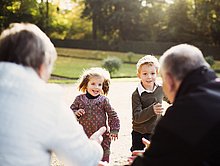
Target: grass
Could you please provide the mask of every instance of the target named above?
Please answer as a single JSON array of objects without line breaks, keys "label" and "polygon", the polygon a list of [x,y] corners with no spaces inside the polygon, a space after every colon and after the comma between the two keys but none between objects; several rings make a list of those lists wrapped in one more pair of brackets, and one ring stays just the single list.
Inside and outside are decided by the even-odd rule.
[{"label": "grass", "polygon": [[220,70],[220,61],[215,61],[214,65],[211,67],[216,70]]},{"label": "grass", "polygon": [[[121,67],[118,72],[113,73],[112,78],[130,78],[128,77],[136,78],[136,64],[139,59],[145,55],[141,54],[127,53],[108,51],[100,51],[88,50],[76,49],[60,48],[56,48],[58,53],[58,58],[55,64],[54,69],[52,74],[55,75],[61,76],[67,78],[71,78],[69,79],[62,79],[59,77],[52,77],[51,81],[49,82],[62,83],[72,83],[76,82],[76,81],[82,73],[83,70],[92,67],[101,67],[102,65],[102,60],[108,57],[117,57],[121,59],[124,63],[122,63]],[[215,61],[215,63],[212,68],[219,71],[220,67],[220,61]],[[220,75],[219,73],[218,73],[217,73],[219,77]]]},{"label": "grass", "polygon": [[[86,69],[92,67],[101,67],[102,65],[102,61],[100,60],[94,60],[78,59],[72,58],[58,57],[58,59],[56,63],[55,62],[55,67],[53,73],[53,74],[67,77],[72,78],[78,78],[84,69]],[[136,68],[135,64],[126,64],[124,62],[118,72],[112,74],[113,77],[119,77],[132,76],[132,77],[136,76]]]},{"label": "grass", "polygon": [[52,74],[56,76],[56,75],[68,78],[70,78],[73,80],[61,79],[57,79],[57,77],[52,77],[51,81],[49,82],[62,83],[68,83],[75,82],[79,77],[82,74],[83,70],[92,67],[101,67],[102,65],[102,60],[108,57],[116,57],[120,58],[123,62],[119,70],[112,74],[112,78],[123,78],[136,77],[136,62],[137,62],[139,58],[143,56],[142,54],[132,54],[132,57],[129,58],[128,53],[115,52],[105,51],[100,51],[88,50],[76,49],[56,48],[58,53],[58,58],[55,64],[54,69]]},{"label": "grass", "polygon": [[[86,58],[103,59],[114,56],[119,58],[123,61],[129,61],[129,55],[127,55],[131,53],[118,52],[110,51],[106,51],[88,50],[77,49],[61,48],[56,48],[58,55],[66,55],[71,57]],[[133,53],[133,56],[131,58],[131,62],[136,63],[139,58],[143,56],[143,54],[137,54]]]}]

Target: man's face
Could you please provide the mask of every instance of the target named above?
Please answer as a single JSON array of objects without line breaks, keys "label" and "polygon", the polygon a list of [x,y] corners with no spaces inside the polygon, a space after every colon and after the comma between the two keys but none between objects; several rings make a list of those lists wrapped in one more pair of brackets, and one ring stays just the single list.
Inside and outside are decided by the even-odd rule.
[{"label": "man's face", "polygon": [[163,86],[162,84],[163,91],[165,95],[171,103],[173,103],[175,96],[176,93],[174,81],[171,75],[163,71],[161,71],[161,75],[163,82]]}]

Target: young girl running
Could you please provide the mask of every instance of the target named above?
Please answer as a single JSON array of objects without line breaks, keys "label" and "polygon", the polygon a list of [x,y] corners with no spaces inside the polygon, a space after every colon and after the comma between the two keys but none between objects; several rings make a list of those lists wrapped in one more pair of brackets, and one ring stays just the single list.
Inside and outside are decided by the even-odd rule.
[{"label": "young girl running", "polygon": [[84,71],[80,79],[79,87],[79,91],[83,92],[83,94],[78,95],[70,107],[78,119],[79,122],[83,127],[88,137],[89,137],[101,127],[104,126],[110,130],[103,134],[103,140],[102,145],[104,153],[102,160],[109,162],[110,150],[110,146],[111,140],[115,140],[118,139],[118,134],[120,127],[120,122],[117,114],[111,106],[108,99],[105,95],[107,95],[109,90],[110,79],[110,75],[108,71],[102,68],[95,67],[97,68],[91,68]]}]

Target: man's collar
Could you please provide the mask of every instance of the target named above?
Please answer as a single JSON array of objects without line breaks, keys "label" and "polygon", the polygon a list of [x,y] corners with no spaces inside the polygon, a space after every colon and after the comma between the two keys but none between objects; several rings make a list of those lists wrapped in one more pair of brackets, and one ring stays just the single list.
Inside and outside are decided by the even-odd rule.
[{"label": "man's collar", "polygon": [[206,67],[207,66],[203,66],[201,67],[196,69],[187,74],[183,80],[182,81],[178,90],[177,91],[175,98],[177,98],[182,95],[190,92],[194,89],[198,87],[200,85],[212,81],[210,80],[215,80],[217,77],[215,72],[211,69]]}]

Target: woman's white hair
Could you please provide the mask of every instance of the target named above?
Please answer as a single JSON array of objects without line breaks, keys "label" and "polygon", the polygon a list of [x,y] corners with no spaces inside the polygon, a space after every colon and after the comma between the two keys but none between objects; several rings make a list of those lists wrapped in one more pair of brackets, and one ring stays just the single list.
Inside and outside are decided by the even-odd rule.
[{"label": "woman's white hair", "polygon": [[34,68],[37,72],[42,64],[45,64],[50,74],[52,71],[53,64],[57,57],[57,54],[55,48],[53,44],[50,40],[48,36],[35,25],[30,23],[12,23],[9,27],[2,32],[0,38],[0,61],[5,61],[12,62],[23,65],[24,66],[28,66]]}]

